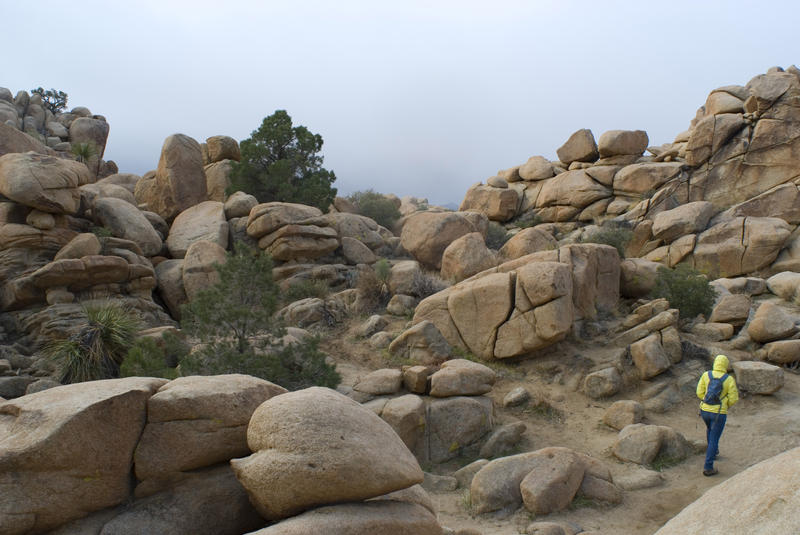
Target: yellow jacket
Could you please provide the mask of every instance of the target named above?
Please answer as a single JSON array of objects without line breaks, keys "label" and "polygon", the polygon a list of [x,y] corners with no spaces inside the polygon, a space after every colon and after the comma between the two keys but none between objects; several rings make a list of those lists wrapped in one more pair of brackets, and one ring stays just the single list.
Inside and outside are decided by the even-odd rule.
[{"label": "yellow jacket", "polygon": [[[722,391],[720,395],[721,405],[709,405],[701,401],[700,407],[703,411],[715,413],[726,414],[729,407],[734,405],[738,401],[739,397],[738,391],[734,377],[730,374],[729,377],[724,381]],[[714,362],[713,367],[712,374],[714,378],[720,378],[727,372],[729,361],[727,357],[723,355],[717,355]],[[697,386],[696,393],[701,400],[705,397],[709,381],[708,372],[704,372],[700,378]]]}]

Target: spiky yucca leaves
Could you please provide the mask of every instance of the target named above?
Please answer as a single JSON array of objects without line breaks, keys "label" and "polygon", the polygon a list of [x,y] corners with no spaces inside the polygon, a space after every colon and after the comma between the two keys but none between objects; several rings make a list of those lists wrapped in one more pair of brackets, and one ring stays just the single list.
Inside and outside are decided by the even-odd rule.
[{"label": "spiky yucca leaves", "polygon": [[87,164],[93,161],[98,155],[98,151],[96,145],[92,142],[74,142],[71,146],[70,152],[75,160],[82,163]]},{"label": "spiky yucca leaves", "polygon": [[118,377],[121,365],[139,329],[139,322],[128,309],[112,303],[108,303],[100,306],[86,308],[87,324],[67,339],[52,343],[45,348],[45,354],[56,363],[59,373],[59,381],[65,384]]}]

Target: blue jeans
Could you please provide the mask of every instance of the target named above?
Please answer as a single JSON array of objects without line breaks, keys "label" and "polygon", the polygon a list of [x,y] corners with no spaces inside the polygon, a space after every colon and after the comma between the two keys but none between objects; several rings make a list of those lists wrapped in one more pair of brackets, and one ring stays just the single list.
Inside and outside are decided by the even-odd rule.
[{"label": "blue jeans", "polygon": [[705,411],[701,411],[700,414],[706,425],[707,429],[707,447],[704,470],[712,470],[714,461],[719,452],[718,447],[719,441],[725,425],[727,416],[726,414],[719,414]]}]

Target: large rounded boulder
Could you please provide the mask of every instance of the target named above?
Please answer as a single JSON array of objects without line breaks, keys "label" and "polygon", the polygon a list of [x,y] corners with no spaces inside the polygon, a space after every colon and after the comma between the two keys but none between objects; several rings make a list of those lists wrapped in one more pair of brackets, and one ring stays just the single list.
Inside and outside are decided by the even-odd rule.
[{"label": "large rounded boulder", "polygon": [[417,461],[391,427],[370,410],[332,390],[319,387],[276,396],[264,403],[253,413],[247,432],[247,442],[254,455],[230,461],[238,478],[248,492],[255,507],[266,518],[272,520],[288,517],[317,506],[363,500],[406,488],[423,481],[423,474]]}]

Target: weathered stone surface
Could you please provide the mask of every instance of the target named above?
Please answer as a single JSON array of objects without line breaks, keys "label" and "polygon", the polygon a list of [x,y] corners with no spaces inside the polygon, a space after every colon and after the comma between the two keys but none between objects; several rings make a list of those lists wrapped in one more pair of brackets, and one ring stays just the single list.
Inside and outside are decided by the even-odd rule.
[{"label": "weathered stone surface", "polygon": [[168,308],[172,317],[176,319],[180,319],[180,309],[181,305],[188,303],[188,299],[183,282],[183,259],[178,260],[166,260],[159,263],[155,268],[158,290],[161,296]]},{"label": "weathered stone surface", "polygon": [[650,191],[654,191],[681,172],[683,164],[679,162],[668,162],[664,163],[639,163],[625,166],[615,175],[613,183],[613,189],[615,194],[627,194],[640,195]]},{"label": "weathered stone surface", "polygon": [[258,203],[257,199],[254,196],[241,191],[236,191],[225,201],[224,208],[226,219],[231,219],[237,217],[245,217],[249,216],[250,212]]},{"label": "weathered stone surface", "polygon": [[55,152],[39,141],[27,135],[16,128],[7,124],[3,121],[0,121],[0,156],[11,153],[20,153],[33,152],[45,155],[55,155]]},{"label": "weathered stone surface", "polygon": [[538,514],[547,514],[566,509],[572,501],[576,494],[584,477],[585,465],[572,450],[565,448],[546,448],[538,451],[538,462],[533,465],[532,469],[520,483],[520,489],[524,505],[528,511]]},{"label": "weathered stone surface", "polygon": [[622,385],[622,378],[618,370],[612,366],[589,374],[584,378],[583,389],[587,396],[596,399],[611,396],[618,392]]},{"label": "weathered stone surface", "polygon": [[682,236],[702,232],[705,228],[714,211],[712,204],[703,200],[682,205],[670,210],[663,211],[656,215],[652,229],[653,238],[662,240],[667,243],[672,242]]},{"label": "weathered stone surface", "polygon": [[489,220],[503,222],[510,220],[517,215],[520,202],[520,194],[514,189],[509,189],[507,183],[498,177],[492,177],[503,181],[505,188],[496,186],[497,182],[488,181],[486,186],[479,184],[468,189],[460,206],[459,211],[474,211],[484,214]]},{"label": "weathered stone surface", "polygon": [[229,466],[223,465],[214,468],[184,475],[178,483],[163,492],[134,501],[125,509],[103,525],[102,531],[93,533],[128,535],[136,535],[144,533],[156,533],[180,535],[237,535],[264,525],[264,521],[249,502],[247,494],[238,482]]},{"label": "weathered stone surface", "polygon": [[378,257],[362,242],[354,238],[346,237],[342,237],[341,240],[342,253],[348,263],[353,265],[364,264],[371,264],[377,261]]},{"label": "weathered stone surface", "polygon": [[240,161],[241,157],[238,142],[232,137],[221,135],[210,137],[206,139],[206,144],[209,164],[226,160]]},{"label": "weathered stone surface", "polygon": [[507,454],[515,449],[519,443],[527,427],[525,423],[517,421],[504,425],[495,429],[491,432],[478,453],[480,457],[489,459],[499,457]]},{"label": "weathered stone surface", "polygon": [[95,234],[91,233],[83,233],[76,236],[59,250],[54,259],[55,261],[68,258],[81,258],[85,256],[97,255],[101,253],[102,247],[99,240]]},{"label": "weathered stone surface", "polygon": [[604,158],[617,155],[630,155],[641,156],[649,144],[649,139],[646,132],[642,130],[611,130],[603,133],[598,140],[598,148],[600,157]]},{"label": "weathered stone surface", "polygon": [[730,294],[722,297],[713,309],[708,322],[716,322],[727,323],[737,327],[744,325],[748,318],[751,306],[751,300],[749,296],[742,294]]},{"label": "weathered stone surface", "polygon": [[[324,504],[367,499],[423,482],[423,474],[417,462],[390,426],[369,410],[340,394],[328,389],[315,387],[278,396],[263,403],[253,414],[247,433],[248,445],[255,453],[249,457],[230,461],[237,476],[261,515],[269,519],[285,518],[309,508]],[[343,472],[349,476],[342,480]]]},{"label": "weathered stone surface", "polygon": [[499,256],[505,261],[515,259],[530,254],[542,251],[554,250],[558,248],[558,242],[552,234],[542,229],[533,227],[523,229],[506,242],[499,251]]},{"label": "weathered stone surface", "polygon": [[520,386],[513,389],[506,394],[503,399],[503,407],[512,407],[522,405],[526,403],[530,400],[531,396],[530,394],[524,387]]},{"label": "weathered stone surface", "polygon": [[630,345],[630,351],[635,365],[643,379],[649,379],[667,370],[671,364],[661,344],[660,334],[655,333]]},{"label": "weathered stone surface", "polygon": [[782,219],[766,217],[749,217],[745,218],[736,218],[713,226],[699,235],[693,255],[695,267],[715,277],[731,277],[753,272],[765,267],[773,262],[784,245],[790,234],[790,226]]},{"label": "weathered stone surface", "polygon": [[236,374],[229,375],[181,377],[164,385],[147,401],[147,424],[134,454],[134,463],[137,479],[144,480],[155,478],[166,478],[175,472],[181,472],[209,466],[237,457],[249,454],[246,438],[247,426],[252,414],[259,405],[271,397],[287,392],[284,388],[259,378]]},{"label": "weathered stone surface", "polygon": [[174,134],[165,140],[154,178],[147,180],[145,176],[137,184],[135,193],[137,202],[147,205],[147,209],[156,213],[168,221],[187,209],[207,199],[207,188],[200,146],[192,137],[181,134]]},{"label": "weathered stone surface", "polygon": [[150,378],[127,378],[83,383],[51,389],[3,403],[0,407],[0,490],[0,531],[7,534],[41,533],[100,509],[124,502],[129,497],[129,483],[133,452],[145,423],[147,400],[166,380]]},{"label": "weathered stone surface", "polygon": [[495,254],[487,248],[483,235],[477,232],[464,235],[452,242],[443,252],[441,263],[441,275],[443,279],[459,282],[485,270],[495,267],[497,263]]},{"label": "weathered stone surface", "polygon": [[442,334],[431,321],[421,321],[399,335],[389,346],[389,352],[393,355],[408,359],[412,362],[426,365],[439,364],[449,358],[452,352],[452,348]]},{"label": "weathered stone surface", "polygon": [[397,369],[380,369],[371,372],[359,380],[353,388],[357,391],[368,394],[375,395],[385,395],[394,394],[398,392],[402,386],[403,380],[402,371]]},{"label": "weathered stone surface", "polygon": [[711,322],[706,323],[700,323],[693,326],[691,330],[692,333],[708,341],[722,341],[730,339],[734,333],[734,329],[733,325],[727,323]]},{"label": "weathered stone surface", "polygon": [[639,258],[627,258],[620,263],[621,276],[620,285],[620,294],[625,297],[631,297],[636,298],[648,295],[655,285],[658,274],[658,270],[663,264]]},{"label": "weathered stone surface", "polygon": [[629,425],[636,424],[641,422],[644,414],[644,408],[639,402],[631,400],[621,400],[612,404],[605,412],[603,416],[603,423],[615,429],[620,430]]},{"label": "weathered stone surface", "polygon": [[189,208],[179,214],[172,223],[166,243],[171,255],[175,258],[183,258],[192,243],[203,240],[215,243],[224,249],[228,247],[228,224],[225,217],[223,203],[214,201],[204,201]]},{"label": "weathered stone surface", "polygon": [[791,224],[800,224],[800,192],[795,184],[783,184],[733,206],[720,214],[720,220],[732,217],[778,217]]},{"label": "weathered stone surface", "polygon": [[445,249],[454,241],[460,237],[475,232],[485,235],[487,222],[485,218],[476,225],[471,218],[467,217],[462,213],[442,212],[438,213],[430,212],[419,212],[410,216],[403,227],[401,235],[401,246],[422,263],[437,270],[441,268],[442,255]]},{"label": "weathered stone surface", "polygon": [[481,468],[473,477],[470,486],[471,505],[476,515],[508,508],[516,508],[522,504],[522,495],[520,489],[520,483],[541,460],[541,455],[537,452],[530,452],[493,460]]},{"label": "weathered stone surface", "polygon": [[417,299],[412,296],[401,294],[393,295],[386,307],[386,312],[396,316],[404,316],[408,314],[412,314],[417,303]]},{"label": "weathered stone surface", "polygon": [[709,533],[715,531],[723,533],[745,533],[755,535],[769,535],[777,533],[790,533],[796,529],[796,512],[800,504],[800,448],[795,448],[757,464],[737,474],[709,490],[665,524],[655,535],[683,535],[687,533]]},{"label": "weathered stone surface", "polygon": [[612,451],[615,456],[622,460],[644,465],[650,464],[659,454],[674,460],[683,459],[687,457],[690,452],[690,446],[684,437],[672,428],[664,426],[649,425],[637,423],[623,428],[613,446]]},{"label": "weathered stone surface", "polygon": [[772,362],[779,364],[785,364],[800,361],[800,340],[783,340],[765,344],[764,348],[767,353],[767,359]]},{"label": "weathered stone surface", "polygon": [[770,292],[787,301],[793,301],[800,293],[800,273],[785,271],[772,276],[766,281],[767,287]]},{"label": "weathered stone surface", "polygon": [[259,247],[269,253],[274,259],[282,261],[306,261],[316,259],[334,251],[341,245],[336,230],[331,227],[308,224],[291,224],[282,227],[276,231],[261,238],[258,243]]},{"label": "weathered stone surface", "polygon": [[479,363],[463,359],[455,359],[444,362],[441,366],[440,370],[431,375],[431,386],[430,395],[434,397],[446,397],[480,395],[490,392],[497,376],[492,369]]},{"label": "weathered stone surface", "polygon": [[230,180],[230,174],[232,169],[230,159],[217,162],[204,166],[204,171],[206,179],[207,200],[215,201],[224,203],[227,197],[226,190],[231,185]]},{"label": "weathered stone surface", "polygon": [[442,535],[442,530],[433,514],[423,506],[411,503],[405,503],[388,500],[376,500],[363,503],[350,503],[323,507],[307,512],[258,531],[253,532],[249,535],[306,535],[314,533],[324,533],[328,535]]},{"label": "weathered stone surface", "polygon": [[78,162],[39,154],[32,152],[7,154],[0,157],[0,193],[9,199],[21,204],[44,212],[60,214],[76,214],[80,205],[80,196],[79,187],[90,182],[93,178],[86,166]]},{"label": "weathered stone surface", "polygon": [[541,180],[550,178],[554,176],[554,172],[552,163],[542,156],[533,156],[526,161],[526,163],[519,167],[518,174],[522,180],[531,181]]},{"label": "weathered stone surface", "polygon": [[784,384],[784,373],[782,368],[777,366],[761,362],[753,361],[741,361],[732,363],[732,367],[736,377],[738,387],[743,390],[757,394],[771,394],[782,388]]},{"label": "weathered stone surface", "polygon": [[425,404],[419,396],[410,394],[388,400],[380,415],[383,420],[387,422],[402,440],[410,451],[415,452],[421,443],[426,430],[426,413]]},{"label": "weathered stone surface", "polygon": [[595,181],[583,170],[574,170],[560,174],[545,182],[536,200],[536,208],[542,208],[556,206],[569,206],[577,208],[584,208],[601,199],[611,197],[612,193],[608,188]]},{"label": "weathered stone surface", "polygon": [[764,302],[758,308],[753,318],[747,326],[747,331],[750,337],[757,342],[764,343],[773,341],[789,337],[797,331],[794,321],[780,306],[770,302]]},{"label": "weathered stone surface", "polygon": [[106,197],[97,200],[94,205],[93,214],[98,220],[116,236],[125,239],[135,242],[142,250],[145,255],[149,257],[157,255],[162,250],[162,240],[152,225],[137,207],[125,201],[116,198]]},{"label": "weathered stone surface", "polygon": [[556,151],[560,161],[568,165],[574,161],[585,162],[595,161],[598,157],[597,145],[590,129],[582,129],[573,133],[567,141]]},{"label": "weathered stone surface", "polygon": [[308,219],[322,216],[322,212],[318,208],[301,204],[277,202],[258,204],[249,211],[247,226],[247,234],[254,239],[259,239],[276,231],[286,225],[299,223]]},{"label": "weathered stone surface", "polygon": [[208,289],[219,281],[219,276],[216,266],[225,264],[227,259],[225,250],[217,244],[209,241],[201,240],[192,243],[187,250],[182,267],[183,288],[189,301],[193,300],[201,290]]},{"label": "weathered stone surface", "polygon": [[464,453],[465,449],[477,443],[493,428],[493,404],[490,398],[483,396],[472,396],[470,397],[452,397],[440,399],[431,399],[428,406],[428,418],[427,422],[428,444],[426,459],[437,464],[454,458]]},{"label": "weathered stone surface", "polygon": [[422,394],[426,393],[428,386],[428,378],[433,372],[432,368],[428,366],[417,365],[415,366],[410,366],[403,369],[403,383],[405,388],[410,392]]}]

